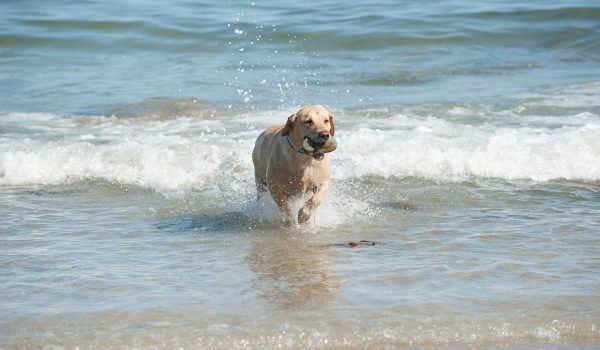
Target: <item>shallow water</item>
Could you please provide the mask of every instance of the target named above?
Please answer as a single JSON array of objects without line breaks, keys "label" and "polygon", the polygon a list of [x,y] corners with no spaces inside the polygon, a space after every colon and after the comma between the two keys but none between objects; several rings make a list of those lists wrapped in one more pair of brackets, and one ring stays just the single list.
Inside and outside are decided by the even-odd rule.
[{"label": "shallow water", "polygon": [[[599,6],[593,2],[482,2],[475,5],[460,1],[421,3],[373,1],[351,6],[338,1],[290,3],[205,4],[182,1],[167,5],[157,2],[71,2],[7,1],[0,3],[0,333],[0,349],[89,348],[398,348],[593,349],[600,343],[600,142]],[[271,198],[256,199],[250,154],[257,134],[271,124],[281,123],[303,103],[323,103],[335,116],[338,149],[331,154],[332,186],[313,220],[296,228],[285,228]]]},{"label": "shallow water", "polygon": [[[329,202],[318,212],[317,222],[297,229],[282,229],[279,225],[258,220],[251,210],[235,211],[230,204],[217,205],[219,198],[199,193],[170,197],[137,188],[128,189],[103,183],[81,183],[68,186],[18,187],[3,190],[3,241],[2,340],[6,348],[25,348],[58,345],[68,347],[262,347],[392,347],[412,345],[422,347],[450,344],[481,346],[517,344],[594,344],[598,338],[598,265],[599,193],[597,184],[558,183],[546,184],[494,181],[443,183],[413,179],[388,181],[380,177],[340,184],[353,199],[358,187],[372,189],[377,194],[360,204],[366,206],[350,216],[344,203]],[[402,211],[386,205],[401,198],[418,207],[416,211]],[[337,244],[364,239],[374,241],[376,245],[351,248]],[[327,215],[345,215],[334,228],[327,227]]]}]

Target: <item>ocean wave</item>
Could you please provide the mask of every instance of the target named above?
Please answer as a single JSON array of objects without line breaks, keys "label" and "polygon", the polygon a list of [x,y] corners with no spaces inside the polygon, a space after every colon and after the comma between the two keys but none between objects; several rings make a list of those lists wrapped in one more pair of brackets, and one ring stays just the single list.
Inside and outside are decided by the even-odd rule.
[{"label": "ocean wave", "polygon": [[[237,177],[240,172],[248,172],[250,159],[246,151],[252,147],[251,138],[215,131],[221,124],[217,121],[192,121],[192,118],[181,118],[165,121],[120,120],[116,118],[74,118],[39,115],[37,125],[29,125],[28,129],[35,134],[23,139],[0,138],[0,183],[9,184],[54,184],[87,179],[97,179],[160,189],[175,189],[193,186],[202,186],[212,183],[215,177],[225,174],[231,179]],[[79,128],[77,133],[68,132],[74,128]]]},{"label": "ocean wave", "polygon": [[[271,124],[282,123],[290,111],[270,111],[221,116],[172,117],[167,119],[64,116],[39,113],[6,113],[0,117],[4,132],[0,135],[0,184],[54,184],[91,179],[96,179],[163,190],[210,187],[216,184],[238,182],[253,188],[253,170],[251,154],[255,139],[263,128]],[[520,107],[496,112],[478,105],[474,107],[438,106],[434,115],[416,115],[383,110],[379,117],[364,118],[365,111],[336,111],[338,150],[331,155],[333,181],[374,175],[399,178],[416,177],[434,180],[450,181],[480,178],[545,181],[562,179],[588,181],[600,180],[600,120],[595,113],[583,112],[561,117],[521,116]],[[403,112],[418,110],[411,106]]]},{"label": "ocean wave", "polygon": [[472,177],[499,178],[510,180],[523,179],[539,181],[546,181],[558,179],[577,180],[600,180],[600,123],[590,123],[579,127],[562,129],[556,131],[527,128],[494,128],[452,124],[438,119],[432,118],[409,130],[378,130],[363,128],[349,135],[339,136],[340,151],[334,162],[338,176],[343,177],[373,175],[405,177],[414,176],[437,180],[463,179]]}]

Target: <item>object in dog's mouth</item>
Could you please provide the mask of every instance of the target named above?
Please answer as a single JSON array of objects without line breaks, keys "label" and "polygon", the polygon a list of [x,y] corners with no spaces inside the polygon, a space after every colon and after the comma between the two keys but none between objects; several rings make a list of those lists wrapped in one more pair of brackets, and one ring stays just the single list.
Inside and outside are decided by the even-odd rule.
[{"label": "object in dog's mouth", "polygon": [[310,155],[319,160],[323,159],[325,153],[328,153],[333,151],[337,148],[337,144],[335,139],[331,138],[327,141],[323,143],[314,140],[306,136],[302,144],[302,148],[305,154]]}]

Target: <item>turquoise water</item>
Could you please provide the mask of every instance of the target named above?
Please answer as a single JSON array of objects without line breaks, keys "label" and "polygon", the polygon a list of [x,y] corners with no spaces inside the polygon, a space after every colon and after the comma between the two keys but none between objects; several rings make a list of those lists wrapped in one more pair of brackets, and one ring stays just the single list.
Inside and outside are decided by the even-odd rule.
[{"label": "turquoise water", "polygon": [[[600,77],[600,5],[593,1],[500,2],[430,1],[371,1],[354,4],[338,1],[204,3],[144,1],[4,1],[0,3],[0,287],[0,349],[211,348],[370,348],[593,349],[600,343]],[[331,154],[332,187],[312,221],[295,228],[284,228],[274,204],[268,197],[256,203],[251,153],[257,135],[268,126],[282,122],[305,103],[323,104],[335,115],[338,149]],[[376,243],[353,247],[360,239]]]},{"label": "turquoise water", "polygon": [[599,50],[598,35],[600,10],[595,1],[496,2],[430,1],[424,4],[411,1],[371,1],[351,5],[336,1],[270,2],[233,2],[221,5],[189,1],[178,1],[166,5],[159,1],[112,2],[108,1],[70,2],[4,1],[1,6],[1,104],[4,111],[105,114],[108,107],[125,103],[135,103],[150,97],[192,97],[223,107],[286,108],[317,100],[336,107],[357,108],[393,103],[507,101],[517,93],[528,92],[542,85],[553,86],[597,80]]}]

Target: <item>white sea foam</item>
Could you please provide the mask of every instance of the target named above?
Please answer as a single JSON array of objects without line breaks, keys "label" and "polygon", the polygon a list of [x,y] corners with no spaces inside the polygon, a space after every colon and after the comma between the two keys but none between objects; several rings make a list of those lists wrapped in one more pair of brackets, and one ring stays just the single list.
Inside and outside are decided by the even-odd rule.
[{"label": "white sea foam", "polygon": [[600,180],[600,121],[586,123],[580,126],[556,128],[538,128],[522,127],[514,128],[485,125],[477,127],[463,124],[455,124],[436,118],[418,120],[399,115],[384,122],[381,129],[361,128],[353,132],[340,134],[338,139],[339,149],[334,161],[336,176],[343,178],[366,175],[396,176],[401,177],[412,176],[444,180],[457,178],[478,177],[546,181],[556,179],[583,180]]},{"label": "white sea foam", "polygon": [[[32,183],[53,184],[76,180],[97,179],[169,190],[195,186],[204,186],[215,181],[218,176],[226,176],[230,179],[245,178],[249,173],[250,161],[246,151],[252,147],[253,139],[243,130],[231,133],[217,120],[195,120],[187,117],[164,121],[121,120],[114,118],[90,117],[65,117],[42,115],[10,114],[3,120],[8,120],[8,132],[0,140],[0,184],[27,184]],[[12,129],[27,128],[27,134],[9,133]]]},{"label": "white sea foam", "polygon": [[[162,190],[209,187],[219,183],[242,183],[253,190],[253,174],[251,156],[254,141],[260,130],[271,124],[283,123],[291,111],[272,111],[217,118],[175,118],[163,120],[121,119],[106,117],[74,117],[43,114],[6,113],[0,117],[0,184],[53,184],[90,179],[137,185]],[[393,112],[376,119],[365,118],[353,112],[336,111],[338,149],[332,156],[332,175],[334,181],[371,175],[403,177],[420,177],[437,180],[451,180],[477,177],[545,181],[557,179],[600,181],[600,117],[592,112],[583,112],[563,117],[521,116],[517,126],[513,120],[504,124],[500,120],[512,112],[502,111],[486,119],[494,122],[465,123],[443,118],[448,108],[437,116],[415,116]],[[470,110],[453,108],[450,112],[469,116]]]},{"label": "white sea foam", "polygon": [[[374,214],[374,209],[369,207],[367,203],[344,193],[340,188],[333,186],[326,195],[323,202],[308,222],[307,226],[300,226],[309,229],[316,228],[314,229],[336,227],[344,223],[356,222],[358,220],[362,220]],[[251,204],[247,211],[249,214],[262,221],[280,222],[283,218],[274,201],[270,196],[266,195],[261,197],[259,201]],[[298,212],[302,205],[303,201],[300,197],[291,201],[292,212]]]}]

